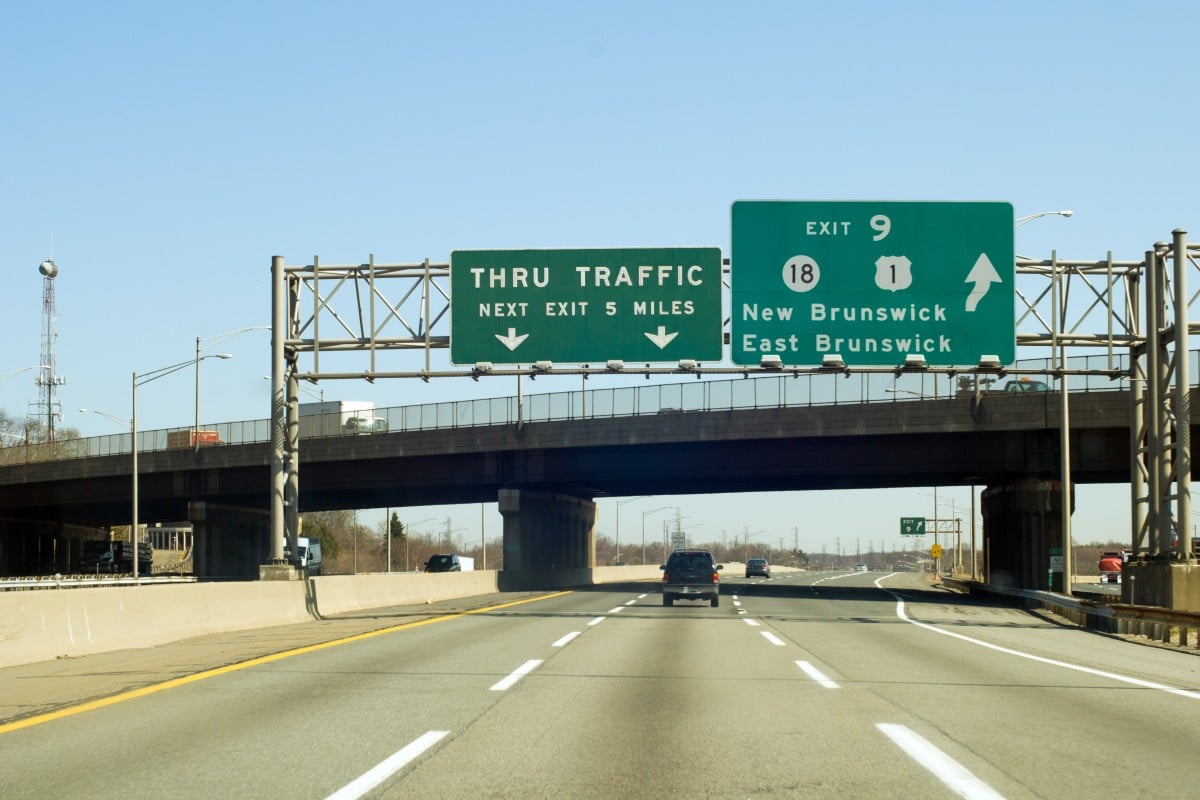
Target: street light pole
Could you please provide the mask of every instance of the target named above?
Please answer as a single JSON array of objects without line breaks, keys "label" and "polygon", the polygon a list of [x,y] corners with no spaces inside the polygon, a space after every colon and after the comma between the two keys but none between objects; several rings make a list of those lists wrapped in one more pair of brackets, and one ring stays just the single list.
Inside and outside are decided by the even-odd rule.
[{"label": "street light pole", "polygon": [[643,499],[648,496],[639,496],[617,502],[615,511],[616,519],[616,553],[614,557],[614,562],[620,562],[620,507],[625,504]]},{"label": "street light pole", "polygon": [[195,342],[195,379],[194,383],[195,393],[195,415],[193,433],[193,449],[198,451],[200,444],[200,370],[201,352],[201,341],[206,340],[213,340],[211,344],[216,344],[217,340],[224,341],[250,331],[270,329],[269,325],[252,326],[221,334],[205,337],[197,336]]},{"label": "street light pole", "polygon": [[646,565],[646,550],[645,525],[646,517],[651,514],[661,511],[671,509],[677,509],[677,506],[666,506],[642,512],[642,564]]},{"label": "street light pole", "polygon": [[218,358],[225,359],[232,358],[231,354],[223,353],[191,359],[139,375],[136,371],[132,373],[131,386],[131,417],[130,421],[132,458],[131,523],[130,540],[132,551],[132,573],[135,580],[139,577],[138,528],[139,490],[137,424],[137,390],[140,386],[171,374],[191,365],[193,360],[198,361],[207,358]]}]

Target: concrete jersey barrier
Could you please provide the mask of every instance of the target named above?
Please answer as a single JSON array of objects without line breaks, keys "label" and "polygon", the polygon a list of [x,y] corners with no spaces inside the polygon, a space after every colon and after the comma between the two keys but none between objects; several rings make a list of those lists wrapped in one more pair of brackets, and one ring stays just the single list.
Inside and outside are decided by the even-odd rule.
[{"label": "concrete jersey barrier", "polygon": [[[317,576],[305,581],[200,582],[179,584],[0,592],[0,667],[123,649],[149,647],[210,633],[238,631],[304,622],[317,618],[395,605],[413,605],[499,592],[503,574],[495,571],[473,571],[456,573],[419,574],[407,573]],[[630,580],[655,581],[661,574],[657,566],[637,567],[604,567],[536,573],[536,588],[580,586]]]}]

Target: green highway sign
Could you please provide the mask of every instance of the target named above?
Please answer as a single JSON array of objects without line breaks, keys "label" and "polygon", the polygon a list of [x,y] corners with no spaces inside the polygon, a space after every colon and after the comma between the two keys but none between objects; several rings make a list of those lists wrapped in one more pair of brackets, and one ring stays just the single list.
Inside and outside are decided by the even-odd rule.
[{"label": "green highway sign", "polygon": [[739,365],[759,364],[765,355],[778,356],[783,365],[821,365],[825,356],[839,356],[847,366],[898,366],[909,356],[922,356],[928,366],[975,366],[983,356],[996,356],[1003,365],[1015,360],[1015,310],[1014,221],[1012,205],[1004,202],[738,201],[732,206],[731,329],[732,359]]},{"label": "green highway sign", "polygon": [[461,365],[478,363],[523,364],[546,361],[568,364],[603,363],[609,360],[636,362],[720,361],[722,357],[721,251],[714,247],[679,248],[453,251],[450,261],[451,307],[450,362]]},{"label": "green highway sign", "polygon": [[903,536],[924,536],[926,533],[926,517],[903,517],[900,521],[900,534]]}]

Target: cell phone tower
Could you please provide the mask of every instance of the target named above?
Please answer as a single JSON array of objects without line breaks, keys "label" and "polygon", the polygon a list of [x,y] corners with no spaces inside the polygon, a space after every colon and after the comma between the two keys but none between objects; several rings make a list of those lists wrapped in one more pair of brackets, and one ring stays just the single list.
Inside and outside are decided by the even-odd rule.
[{"label": "cell phone tower", "polygon": [[43,276],[43,299],[41,345],[41,357],[38,374],[35,382],[39,386],[38,419],[44,426],[45,436],[48,441],[53,441],[56,420],[61,418],[61,406],[55,399],[55,387],[66,384],[66,378],[57,375],[55,349],[57,335],[56,328],[57,313],[56,309],[54,281],[58,274],[58,268],[52,260],[48,259],[39,264],[39,271]]}]

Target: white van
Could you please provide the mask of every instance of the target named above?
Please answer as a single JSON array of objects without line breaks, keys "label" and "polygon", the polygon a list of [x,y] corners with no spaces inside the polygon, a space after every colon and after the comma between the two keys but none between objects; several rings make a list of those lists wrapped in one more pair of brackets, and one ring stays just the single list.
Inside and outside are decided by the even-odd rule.
[{"label": "white van", "polygon": [[[298,537],[297,543],[298,547],[298,566],[303,569],[306,576],[316,576],[322,574],[322,551],[320,541],[306,537]],[[284,557],[289,561],[293,561],[290,551],[285,542]]]}]

